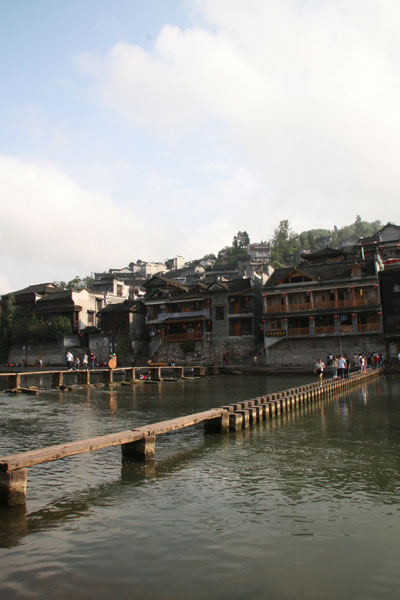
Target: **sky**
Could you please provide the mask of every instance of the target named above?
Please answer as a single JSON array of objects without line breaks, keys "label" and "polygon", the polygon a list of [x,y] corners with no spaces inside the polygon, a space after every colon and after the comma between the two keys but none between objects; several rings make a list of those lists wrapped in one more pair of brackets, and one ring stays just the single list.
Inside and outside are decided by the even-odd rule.
[{"label": "sky", "polygon": [[247,231],[252,242],[269,240],[281,220],[288,219],[293,231],[348,225],[360,214],[363,220],[400,223],[399,193],[400,119],[400,3],[396,0],[134,0],[68,0],[0,0],[0,294],[42,282],[63,280],[124,266],[135,260],[162,261],[180,254],[188,261],[230,245],[237,231]]}]

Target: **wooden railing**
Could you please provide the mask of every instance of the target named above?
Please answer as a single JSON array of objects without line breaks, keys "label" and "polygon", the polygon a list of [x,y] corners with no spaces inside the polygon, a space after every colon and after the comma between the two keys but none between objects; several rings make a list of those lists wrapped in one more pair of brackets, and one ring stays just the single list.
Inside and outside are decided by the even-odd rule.
[{"label": "wooden railing", "polygon": [[351,325],[340,325],[339,328],[340,333],[352,333],[353,331],[353,326]]},{"label": "wooden railing", "polygon": [[380,331],[382,325],[378,322],[374,322],[372,323],[362,324],[358,324],[357,328],[359,332],[372,331]]},{"label": "wooden railing", "polygon": [[287,335],[290,336],[304,335],[308,335],[311,333],[310,332],[309,328],[291,328],[287,330]]},{"label": "wooden railing", "polygon": [[333,326],[316,326],[314,330],[315,334],[334,334],[335,332],[335,327]]},{"label": "wooden railing", "polygon": [[380,302],[377,297],[373,298],[357,299],[354,301],[351,299],[332,301],[318,301],[303,303],[284,305],[269,305],[265,308],[267,313],[292,312],[312,310],[320,310],[344,308],[358,307],[375,306]]}]

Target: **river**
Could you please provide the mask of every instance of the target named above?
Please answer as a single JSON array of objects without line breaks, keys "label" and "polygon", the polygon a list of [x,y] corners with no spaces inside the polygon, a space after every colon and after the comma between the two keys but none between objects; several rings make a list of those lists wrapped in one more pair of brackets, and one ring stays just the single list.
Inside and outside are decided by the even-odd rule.
[{"label": "river", "polygon": [[[400,586],[400,377],[386,375],[338,396],[237,433],[205,436],[201,426],[157,438],[155,464],[144,465],[122,461],[119,446],[29,468],[26,508],[0,509],[0,599],[43,598],[166,600],[197,599],[361,600],[397,599]],[[0,394],[0,455],[117,431],[215,407],[308,382],[313,376],[223,376],[157,385],[137,385],[130,389],[77,388],[70,392],[43,391],[38,397]]]}]

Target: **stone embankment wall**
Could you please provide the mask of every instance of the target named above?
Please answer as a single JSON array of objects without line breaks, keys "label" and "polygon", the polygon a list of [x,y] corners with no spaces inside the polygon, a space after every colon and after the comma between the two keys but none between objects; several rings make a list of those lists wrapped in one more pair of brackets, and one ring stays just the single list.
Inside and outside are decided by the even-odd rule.
[{"label": "stone embankment wall", "polygon": [[324,361],[329,353],[336,354],[347,354],[351,361],[355,352],[367,354],[370,352],[382,352],[384,355],[386,351],[384,340],[382,334],[370,334],[372,335],[324,337],[318,338],[282,338],[275,344],[270,346],[266,351],[265,357],[260,362],[268,366],[292,367],[295,366],[308,366],[315,363],[318,357]]},{"label": "stone embankment wall", "polygon": [[193,365],[222,364],[224,355],[227,359],[228,363],[239,364],[247,364],[253,359],[255,352],[255,342],[253,336],[241,336],[237,337],[225,338],[221,340],[213,340],[197,342],[193,343],[193,350],[189,352],[184,352],[185,344],[177,343],[172,343],[161,346],[157,353],[157,361],[171,363]]},{"label": "stone embankment wall", "polygon": [[[20,347],[11,348],[8,359],[9,362],[15,364],[22,364],[25,360],[28,365],[34,364],[41,359],[43,362],[43,366],[65,366],[65,356],[66,350],[63,346],[56,344],[58,345],[30,345],[27,350]],[[69,349],[75,357],[77,354],[80,358],[84,352],[88,352],[88,349],[71,347]]]}]

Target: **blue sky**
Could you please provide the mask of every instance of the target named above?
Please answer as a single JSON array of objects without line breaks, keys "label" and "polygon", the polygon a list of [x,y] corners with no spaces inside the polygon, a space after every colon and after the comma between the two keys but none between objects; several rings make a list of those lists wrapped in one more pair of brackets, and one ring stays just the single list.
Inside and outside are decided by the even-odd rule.
[{"label": "blue sky", "polygon": [[363,219],[400,222],[398,203],[399,114],[400,8],[397,1],[353,0],[189,0],[94,1],[2,0],[0,7],[0,67],[2,87],[0,98],[0,193],[2,212],[0,231],[0,293],[42,281],[52,281],[126,265],[133,260],[163,260],[181,253],[188,261],[228,245],[238,230],[247,230],[252,241],[268,240],[281,219],[288,218],[294,230],[349,224],[359,213]]}]

